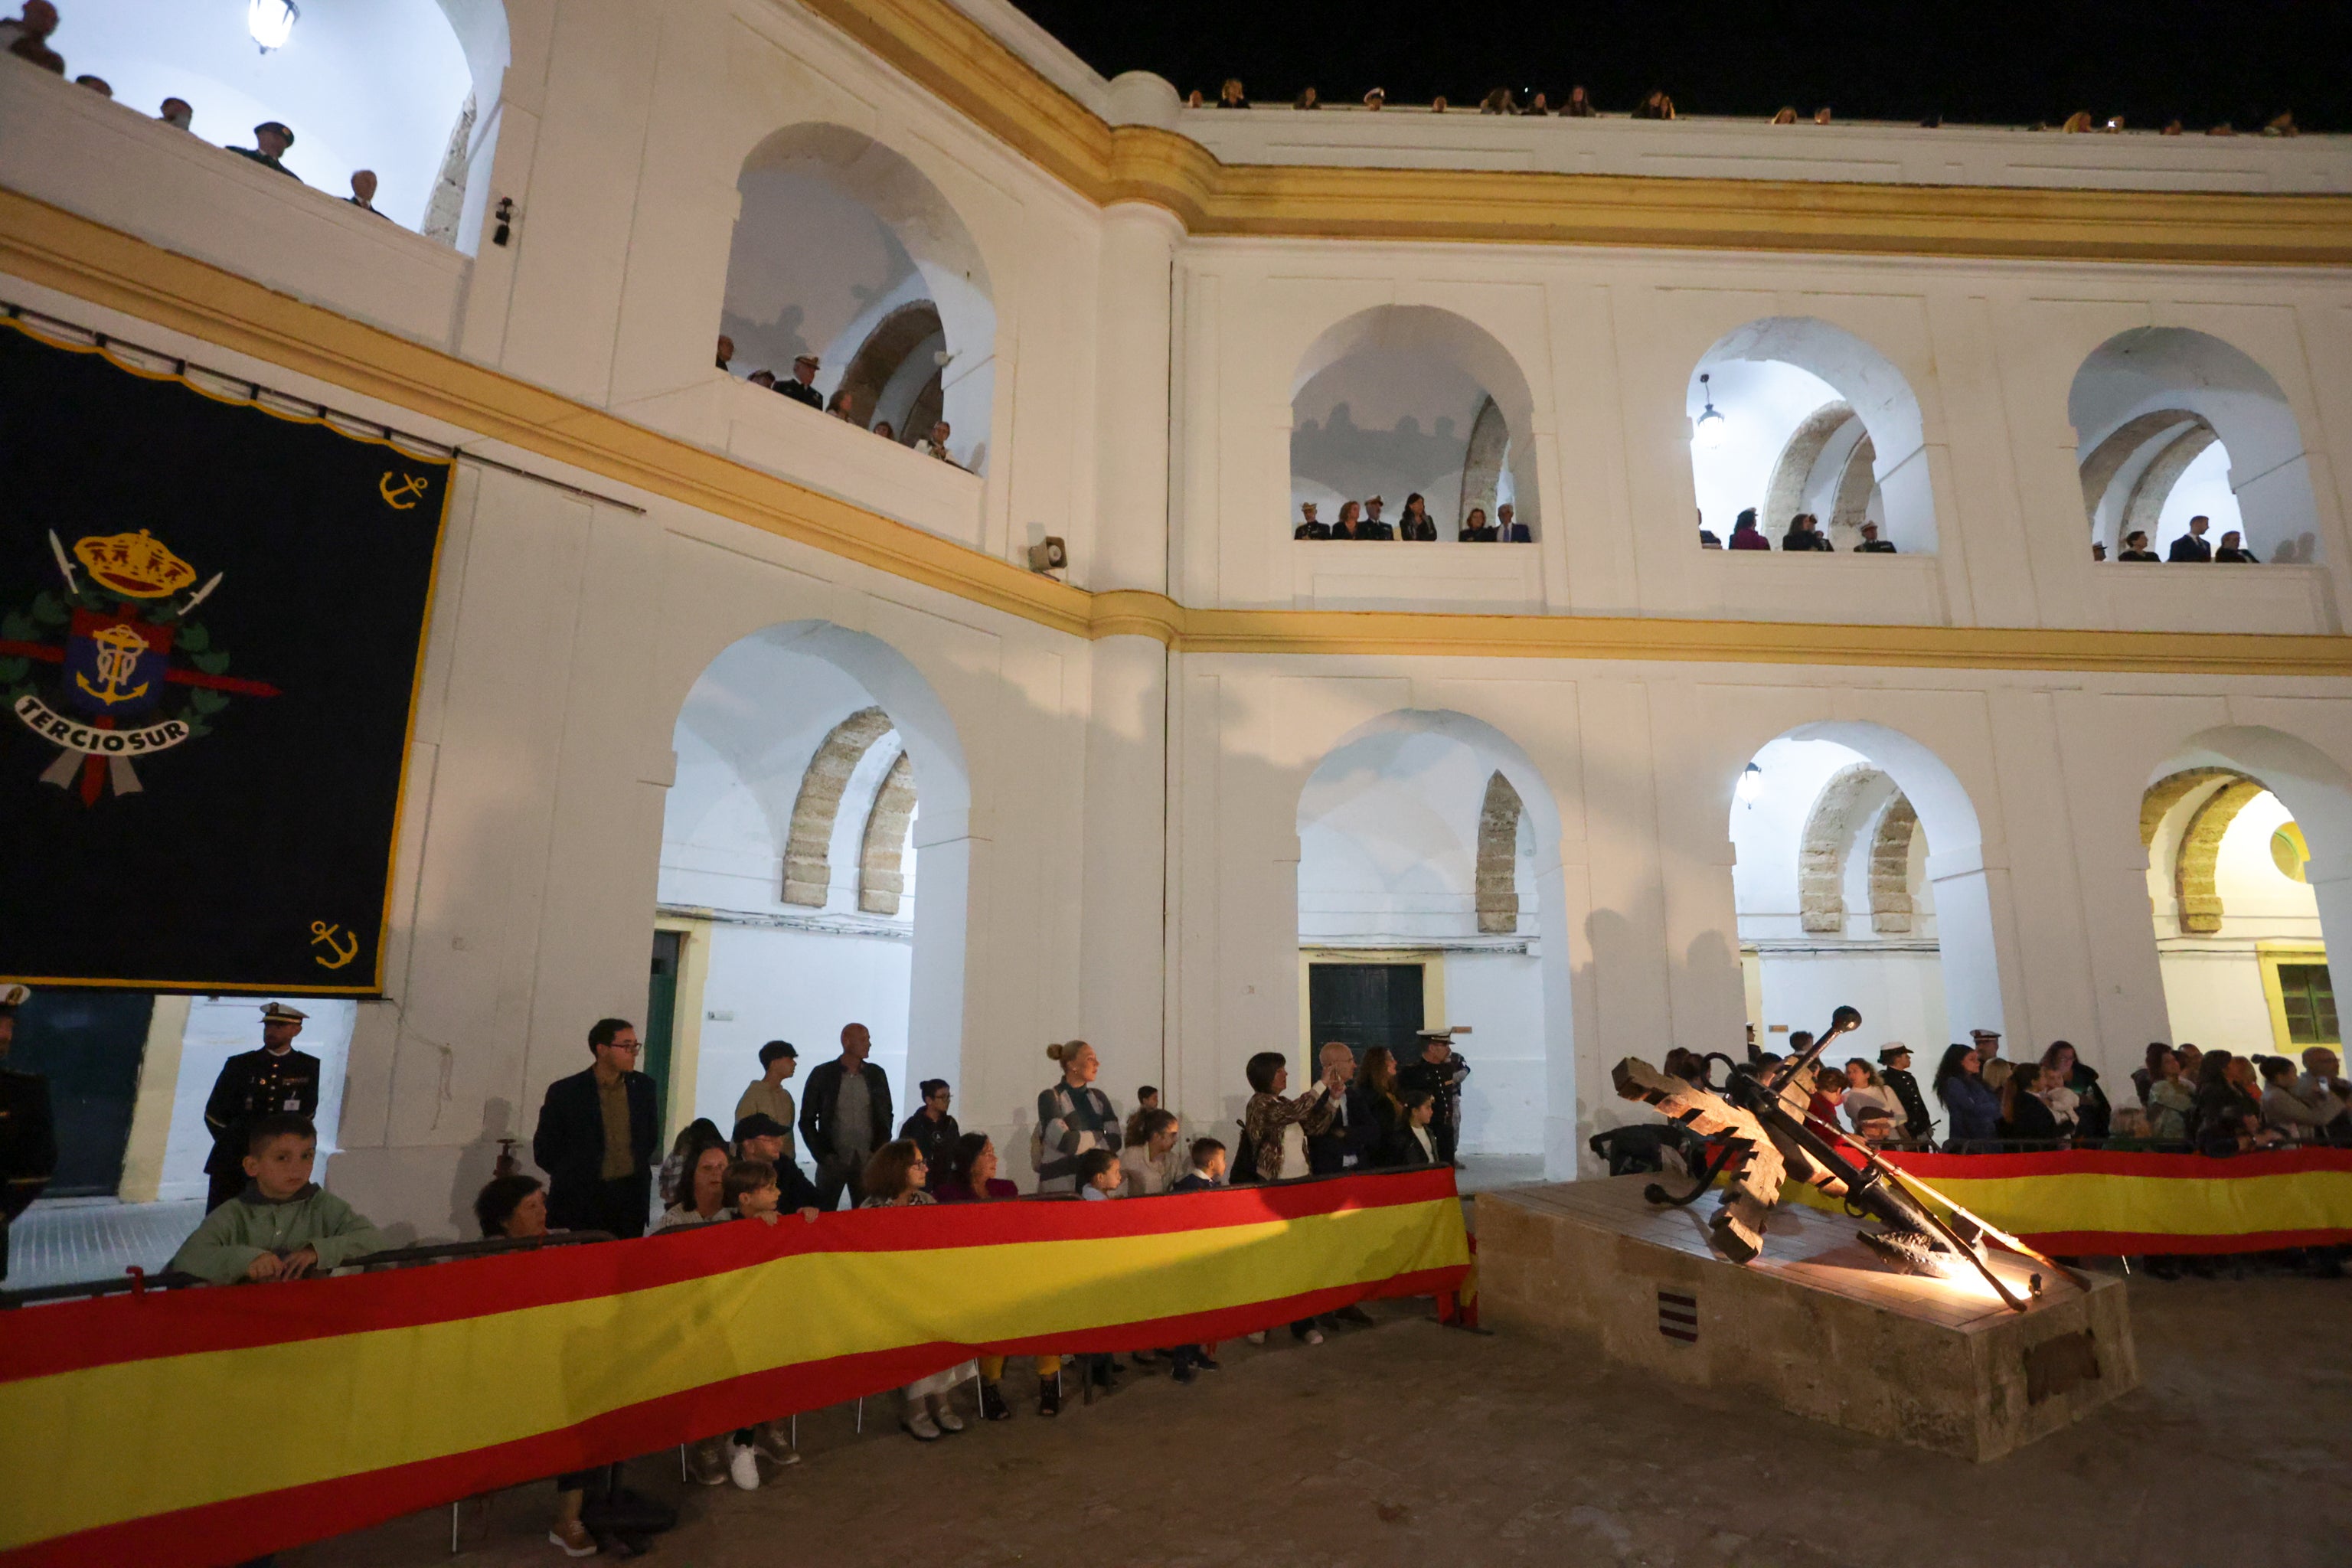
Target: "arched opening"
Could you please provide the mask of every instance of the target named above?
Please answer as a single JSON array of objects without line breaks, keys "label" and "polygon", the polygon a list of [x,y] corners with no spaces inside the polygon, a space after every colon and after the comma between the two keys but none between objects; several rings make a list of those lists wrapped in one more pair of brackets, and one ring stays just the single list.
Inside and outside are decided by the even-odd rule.
[{"label": "arched opening", "polygon": [[1474,1067],[1464,1090],[1461,1149],[1468,1158],[1543,1163],[1552,1179],[1570,1179],[1577,1164],[1567,940],[1551,927],[1565,906],[1555,799],[1530,761],[1501,732],[1456,712],[1409,711],[1391,714],[1344,737],[1309,775],[1299,801],[1298,929],[1304,972],[1301,1053],[1336,1038],[1363,1049],[1379,1043],[1412,1060],[1414,1029],[1433,1025],[1468,1026],[1457,1047]]},{"label": "arched opening", "polygon": [[253,146],[253,125],[280,121],[296,134],[283,163],[308,184],[340,198],[353,171],[366,167],[379,176],[374,205],[387,218],[470,253],[477,247],[510,45],[503,0],[372,0],[366,5],[305,5],[284,47],[261,52],[247,31],[243,5],[193,5],[184,0],[121,0],[110,5],[68,5],[55,41],[74,69],[106,79],[119,102],[153,115],[167,96],[185,100],[194,110],[191,131],[223,148]]},{"label": "arched opening", "polygon": [[1513,504],[1516,522],[1536,531],[1539,510],[1530,439],[1533,405],[1526,378],[1510,353],[1481,327],[1448,310],[1421,306],[1381,306],[1348,318],[1324,331],[1307,351],[1293,374],[1289,518],[1295,522],[1304,503],[1316,502],[1322,521],[1337,521],[1342,502],[1382,497],[1385,521],[1394,524],[1409,493],[1421,492],[1441,540],[1454,540],[1471,505],[1485,505],[1491,523],[1500,504]]},{"label": "arched opening", "polygon": [[742,1089],[761,1075],[756,1054],[765,1040],[783,1037],[799,1048],[801,1073],[835,1054],[844,1024],[866,1023],[904,1114],[913,1106],[912,1083],[930,1075],[954,1079],[960,1058],[967,839],[922,847],[924,813],[957,822],[969,811],[969,780],[946,713],[918,673],[883,643],[818,623],[792,623],[745,637],[719,653],[688,692],[674,730],[677,774],[665,803],[657,918],[656,999],[659,1014],[661,953],[673,953],[671,1016],[649,1019],[647,1069],[665,1086],[667,1132],[701,1115],[727,1128]]},{"label": "arched opening", "polygon": [[2318,535],[2314,493],[2297,420],[2275,380],[2252,359],[2221,339],[2188,329],[2150,327],[2120,333],[2092,352],[2070,387],[2068,412],[2076,432],[2079,475],[2093,539],[2115,559],[2129,532],[2145,531],[2156,553],[2163,556],[2198,514],[2210,517],[2209,545],[2234,529],[2264,562],[2314,561]]},{"label": "arched opening", "polygon": [[970,232],[945,196],[908,159],[846,126],[814,123],[789,127],[767,137],[748,155],[738,181],[741,205],[732,237],[720,330],[737,344],[732,369],[744,376],[764,368],[787,380],[798,355],[815,353],[823,364],[814,384],[823,395],[848,389],[856,423],[866,427],[887,418],[902,443],[928,434],[938,418],[950,423],[950,453],[961,467],[984,472],[991,438],[996,317],[987,269]]},{"label": "arched opening", "polygon": [[[1812,512],[1837,551],[1854,548],[1864,521],[1878,523],[1882,538],[1904,553],[1928,553],[1937,548],[1937,531],[1920,406],[1902,372],[1864,341],[1816,318],[1778,317],[1750,322],[1716,342],[1694,367],[1686,394],[1686,413],[1693,422],[1692,465],[1701,525],[1727,541],[1738,511],[1752,508],[1776,548],[1794,514]],[[1720,418],[1701,421],[1710,407]]]},{"label": "arched opening", "polygon": [[1979,826],[1965,791],[1940,759],[1907,737],[1872,723],[1832,722],[1801,727],[1766,744],[1752,759],[1731,807],[1735,902],[1750,1020],[1769,1049],[1800,1029],[1818,1032],[1840,1004],[1858,1006],[1869,1042],[1905,1041],[1925,1057],[1971,1028],[2002,1028],[2000,987]]},{"label": "arched opening", "polygon": [[2241,727],[2205,732],[2157,772],[2140,802],[2140,835],[2148,854],[2148,889],[2167,1011],[2174,1038],[2242,1052],[2293,1055],[2312,1045],[2341,1045],[2328,931],[2351,915],[2344,860],[2352,826],[2352,781],[2316,750],[2273,731]]}]

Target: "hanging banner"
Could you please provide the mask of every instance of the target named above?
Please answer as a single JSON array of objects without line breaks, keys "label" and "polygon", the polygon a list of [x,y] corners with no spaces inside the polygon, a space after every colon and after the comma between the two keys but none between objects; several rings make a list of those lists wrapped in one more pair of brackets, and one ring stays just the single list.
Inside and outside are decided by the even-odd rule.
[{"label": "hanging banner", "polygon": [[133,1562],[158,1567],[241,1561],[452,1500],[902,1386],[979,1354],[1107,1352],[1232,1338],[1372,1298],[1449,1293],[1467,1272],[1465,1227],[1450,1168],[1112,1202],[1031,1202],[916,1206],[722,1225],[671,1235],[311,1281],[197,1289],[22,1309],[0,1315],[0,1568]]},{"label": "hanging banner", "polygon": [[50,341],[12,317],[0,327],[0,469],[9,476],[0,533],[0,850],[17,894],[0,904],[0,980],[221,993],[380,994],[393,856],[425,630],[453,464],[135,365],[100,348]]}]

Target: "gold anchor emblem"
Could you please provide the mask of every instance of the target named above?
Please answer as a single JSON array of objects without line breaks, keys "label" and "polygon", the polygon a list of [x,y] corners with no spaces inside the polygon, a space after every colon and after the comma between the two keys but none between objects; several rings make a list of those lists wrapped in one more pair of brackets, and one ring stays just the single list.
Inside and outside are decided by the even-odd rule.
[{"label": "gold anchor emblem", "polygon": [[146,640],[127,626],[117,623],[94,635],[92,640],[96,647],[95,665],[101,685],[93,685],[87,676],[76,673],[76,684],[83,692],[109,706],[139,699],[150,689],[149,681],[127,689],[122,684],[136,673],[141,658],[150,650]]},{"label": "gold anchor emblem", "polygon": [[398,510],[414,510],[427,490],[429,481],[425,476],[401,475],[393,470],[386,470],[382,477],[379,485],[380,497],[392,508]]},{"label": "gold anchor emblem", "polygon": [[359,950],[359,943],[355,932],[347,936],[348,945],[339,944],[336,939],[341,930],[339,924],[314,920],[310,926],[313,945],[324,944],[335,956],[331,958],[314,953],[314,962],[325,968],[337,969],[351,963]]}]

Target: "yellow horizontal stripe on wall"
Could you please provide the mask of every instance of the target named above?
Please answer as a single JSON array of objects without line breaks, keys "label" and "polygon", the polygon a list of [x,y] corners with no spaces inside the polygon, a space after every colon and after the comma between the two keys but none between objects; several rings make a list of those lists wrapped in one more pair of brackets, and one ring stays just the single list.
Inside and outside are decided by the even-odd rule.
[{"label": "yellow horizontal stripe on wall", "polygon": [[981,1342],[1203,1311],[1467,1261],[1458,1201],[1448,1200],[1160,1235],[930,1250],[802,1255],[648,1289],[428,1325],[129,1363],[0,1385],[0,1468],[10,1501],[0,1514],[0,1550],[110,1523],[481,1448],[559,1429],[596,1415],[752,1373],[932,1342]]}]

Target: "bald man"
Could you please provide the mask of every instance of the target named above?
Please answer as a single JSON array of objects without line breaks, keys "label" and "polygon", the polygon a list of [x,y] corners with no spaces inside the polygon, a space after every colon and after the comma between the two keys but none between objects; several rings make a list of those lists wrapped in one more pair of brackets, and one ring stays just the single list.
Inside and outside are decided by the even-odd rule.
[{"label": "bald man", "polygon": [[847,1192],[853,1207],[864,1201],[864,1169],[872,1153],[889,1142],[895,1120],[890,1089],[885,1069],[868,1060],[872,1040],[866,1026],[853,1022],[841,1030],[841,1057],[813,1068],[803,1091],[799,1123],[803,1143],[816,1165],[817,1206],[830,1213]]}]

